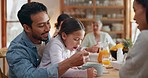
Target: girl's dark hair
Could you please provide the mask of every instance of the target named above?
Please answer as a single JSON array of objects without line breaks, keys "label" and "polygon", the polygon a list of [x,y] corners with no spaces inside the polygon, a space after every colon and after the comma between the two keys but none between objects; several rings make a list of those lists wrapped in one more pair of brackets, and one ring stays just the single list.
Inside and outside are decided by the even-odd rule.
[{"label": "girl's dark hair", "polygon": [[26,24],[31,27],[32,25],[31,15],[34,14],[41,12],[46,12],[47,14],[47,10],[46,6],[41,3],[37,2],[30,2],[32,3],[27,3],[22,6],[20,10],[19,10],[17,15],[19,20],[22,25],[25,24]]},{"label": "girl's dark hair", "polygon": [[60,36],[63,32],[67,34],[70,34],[76,31],[80,30],[84,30],[85,32],[85,27],[84,26],[79,20],[72,18],[67,18],[69,19],[64,20],[61,26],[61,28],[59,32],[59,34]]},{"label": "girl's dark hair", "polygon": [[59,15],[59,17],[57,19],[57,24],[55,25],[56,29],[59,29],[61,22],[68,18],[69,18],[71,17],[67,14],[63,14]]},{"label": "girl's dark hair", "polygon": [[146,8],[146,20],[148,24],[148,0],[135,0],[144,7]]}]

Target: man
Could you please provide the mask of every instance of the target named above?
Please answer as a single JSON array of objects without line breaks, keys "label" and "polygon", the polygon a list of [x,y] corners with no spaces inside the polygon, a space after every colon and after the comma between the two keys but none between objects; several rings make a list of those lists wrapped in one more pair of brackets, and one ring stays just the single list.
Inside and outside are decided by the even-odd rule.
[{"label": "man", "polygon": [[11,43],[8,49],[8,51],[6,57],[9,67],[9,78],[58,78],[70,68],[76,66],[82,65],[84,62],[82,57],[88,55],[87,51],[86,53],[85,51],[80,53],[80,52],[61,62],[57,65],[55,65],[45,68],[38,68],[39,62],[40,64],[40,59],[42,55],[42,53],[41,53],[44,47],[44,42],[48,40],[48,33],[50,29],[50,24],[46,6],[43,5],[43,4],[36,2],[32,2],[30,3],[24,4],[18,12],[18,16],[19,20],[22,25],[24,29],[24,31],[15,38]]}]

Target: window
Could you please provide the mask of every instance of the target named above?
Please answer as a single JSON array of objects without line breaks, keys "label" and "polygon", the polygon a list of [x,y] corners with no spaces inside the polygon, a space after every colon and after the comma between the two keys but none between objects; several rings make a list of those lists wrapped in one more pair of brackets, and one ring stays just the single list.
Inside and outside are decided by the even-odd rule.
[{"label": "window", "polygon": [[6,47],[9,46],[10,43],[21,31],[22,33],[23,29],[17,17],[17,13],[18,11],[24,3],[30,2],[30,0],[2,0],[2,12],[1,10],[2,14],[2,47]]}]

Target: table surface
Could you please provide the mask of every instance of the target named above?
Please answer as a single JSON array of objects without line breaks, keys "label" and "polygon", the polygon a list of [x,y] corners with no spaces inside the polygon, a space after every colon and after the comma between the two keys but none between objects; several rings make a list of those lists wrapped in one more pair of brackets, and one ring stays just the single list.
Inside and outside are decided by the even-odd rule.
[{"label": "table surface", "polygon": [[[108,68],[110,69],[106,69],[110,72],[108,74],[104,74],[101,76],[96,78],[119,78],[119,70],[117,70],[113,68]],[[0,55],[0,58],[5,58],[6,57],[6,53],[7,49],[6,48],[2,48],[1,50],[0,48],[0,51],[2,55]],[[3,61],[3,63],[4,67],[3,68],[5,74],[5,61]],[[2,53],[3,52],[5,53]]]},{"label": "table surface", "polygon": [[109,69],[106,69],[110,72],[108,74],[104,74],[101,76],[96,78],[119,78],[119,70],[117,70],[113,68]]}]

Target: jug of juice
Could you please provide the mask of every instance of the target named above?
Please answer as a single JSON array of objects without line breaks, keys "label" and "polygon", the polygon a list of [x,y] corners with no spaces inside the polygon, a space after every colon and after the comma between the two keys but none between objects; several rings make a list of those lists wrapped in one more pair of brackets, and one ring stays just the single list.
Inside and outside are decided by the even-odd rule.
[{"label": "jug of juice", "polygon": [[104,64],[105,65],[109,65],[110,63],[110,57],[111,59],[109,50],[108,45],[107,43],[102,43],[101,45],[100,43],[100,48],[98,58],[98,62]]}]

